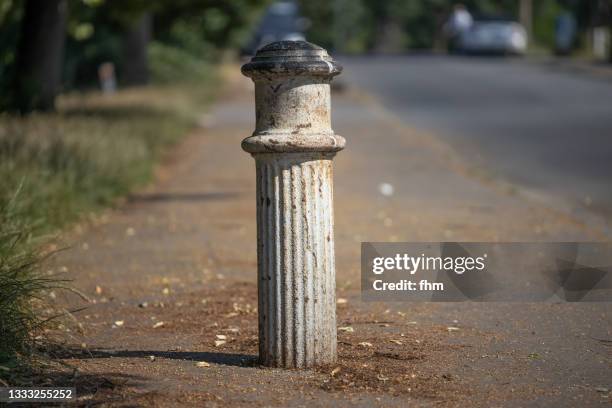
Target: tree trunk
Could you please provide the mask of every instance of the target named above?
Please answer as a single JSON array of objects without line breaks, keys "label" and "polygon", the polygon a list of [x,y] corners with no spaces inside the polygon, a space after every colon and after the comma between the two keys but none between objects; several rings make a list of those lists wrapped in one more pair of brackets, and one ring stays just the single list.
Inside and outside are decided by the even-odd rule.
[{"label": "tree trunk", "polygon": [[60,89],[65,37],[65,29],[67,14],[67,0],[27,0],[21,31],[21,36],[17,51],[16,74],[12,104],[14,108],[25,114],[34,110],[49,111],[55,109],[55,98]]},{"label": "tree trunk", "polygon": [[609,57],[608,59],[611,64],[612,62],[612,0],[608,0],[608,5],[607,3],[608,9],[607,11],[608,15],[608,25],[609,29],[608,44],[608,51]]},{"label": "tree trunk", "polygon": [[519,18],[521,23],[525,28],[527,32],[528,36],[529,42],[532,42],[533,28],[533,0],[520,0],[519,5]]},{"label": "tree trunk", "polygon": [[151,37],[151,33],[152,23],[150,14],[146,13],[132,25],[125,34],[123,42],[123,56],[122,83],[128,86],[144,85],[148,83],[149,77],[147,51],[147,47]]}]

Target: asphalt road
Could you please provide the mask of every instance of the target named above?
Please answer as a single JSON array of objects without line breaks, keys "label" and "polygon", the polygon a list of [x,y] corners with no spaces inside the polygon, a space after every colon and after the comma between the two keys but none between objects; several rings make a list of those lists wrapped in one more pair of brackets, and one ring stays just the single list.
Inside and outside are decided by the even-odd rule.
[{"label": "asphalt road", "polygon": [[386,107],[411,126],[437,134],[446,140],[477,166],[481,166],[491,175],[502,178],[529,191],[553,200],[574,212],[602,215],[607,224],[612,213],[612,73],[609,80],[557,69],[550,65],[534,63],[526,60],[495,58],[471,58],[436,56],[400,56],[392,57],[343,58],[344,78],[372,94]]}]

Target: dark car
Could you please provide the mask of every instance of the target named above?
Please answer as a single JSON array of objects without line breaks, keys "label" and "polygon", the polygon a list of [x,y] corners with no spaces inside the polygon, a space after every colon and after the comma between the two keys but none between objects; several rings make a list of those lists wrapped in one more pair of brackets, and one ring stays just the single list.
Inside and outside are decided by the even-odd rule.
[{"label": "dark car", "polygon": [[522,55],[526,52],[528,43],[528,38],[526,29],[519,23],[508,18],[502,17],[477,17],[470,29],[462,33],[459,42],[459,48],[463,53],[474,54]]},{"label": "dark car", "polygon": [[243,55],[252,55],[260,48],[272,42],[287,40],[292,41],[305,40],[304,32],[308,27],[310,21],[300,16],[298,5],[293,1],[279,1],[270,5],[265,12],[262,19],[248,45],[242,49]]}]

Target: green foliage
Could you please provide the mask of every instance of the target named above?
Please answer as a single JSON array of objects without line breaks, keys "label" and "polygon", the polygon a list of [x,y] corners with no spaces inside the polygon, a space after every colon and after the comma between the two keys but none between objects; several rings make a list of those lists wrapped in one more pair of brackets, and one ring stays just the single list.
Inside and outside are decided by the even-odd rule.
[{"label": "green foliage", "polygon": [[22,214],[23,209],[21,206],[22,192],[18,190],[11,195],[2,197],[0,205],[0,339],[0,379],[7,383],[13,383],[19,377],[18,373],[28,366],[36,346],[35,337],[49,320],[48,313],[53,313],[53,308],[46,307],[47,315],[41,311],[43,306],[48,306],[43,299],[46,291],[59,287],[64,283],[50,276],[43,276],[38,267],[41,257],[31,244],[31,226],[24,224]]},{"label": "green foliage", "polygon": [[536,9],[534,10],[538,17],[538,18],[534,20],[533,30],[534,40],[539,44],[547,47],[551,49],[555,47],[555,19],[564,11],[565,11],[563,7],[559,5],[557,1],[553,0],[541,0],[535,3]]},{"label": "green foliage", "polygon": [[154,42],[149,45],[148,51],[151,76],[155,83],[168,84],[180,82],[184,82],[201,83],[207,81],[207,77],[211,75],[211,69],[210,65],[199,58],[181,48],[169,46],[159,42]]},{"label": "green foliage", "polygon": [[23,12],[22,1],[18,0],[0,0],[0,91],[0,112],[10,104],[10,92],[7,91],[10,87],[15,74],[16,50],[16,45],[19,38],[19,30]]},{"label": "green foliage", "polygon": [[[155,45],[151,53],[157,57],[162,47],[169,54],[168,46],[178,48],[175,54],[189,55],[190,60],[196,58],[210,62],[218,58],[220,50],[237,49],[243,44],[261,8],[268,0],[124,0],[120,1],[102,0],[68,0],[69,14],[63,70],[63,89],[68,90],[76,88],[94,88],[98,86],[98,67],[105,62],[115,63],[120,83],[123,60],[122,48],[125,31],[145,13],[152,13]],[[0,110],[6,109],[11,101],[6,99],[10,94],[9,90],[15,77],[16,46],[19,40],[25,0],[0,0],[0,90]],[[167,75],[163,82],[172,81]],[[174,78],[182,81],[183,77],[178,75]]]}]

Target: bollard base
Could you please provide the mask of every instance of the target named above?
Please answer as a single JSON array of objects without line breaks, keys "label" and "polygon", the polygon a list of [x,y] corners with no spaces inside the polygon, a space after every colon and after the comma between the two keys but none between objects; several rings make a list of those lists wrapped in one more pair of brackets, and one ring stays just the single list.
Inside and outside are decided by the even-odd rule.
[{"label": "bollard base", "polygon": [[254,154],[257,170],[258,273],[260,363],[267,366],[299,368],[332,363],[336,361],[335,275],[333,234],[332,183],[332,153],[270,153]]}]

